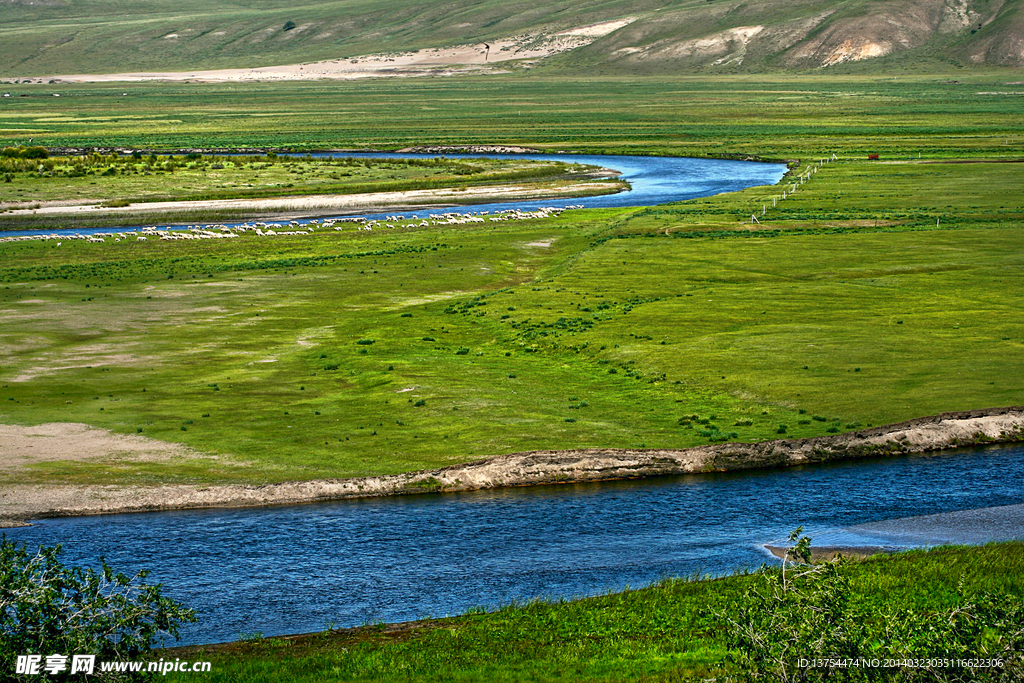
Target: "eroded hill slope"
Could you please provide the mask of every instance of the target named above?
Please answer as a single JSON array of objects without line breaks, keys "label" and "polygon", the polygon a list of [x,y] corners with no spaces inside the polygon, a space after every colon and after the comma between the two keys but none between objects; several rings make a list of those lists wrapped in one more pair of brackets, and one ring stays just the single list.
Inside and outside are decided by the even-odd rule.
[{"label": "eroded hill slope", "polygon": [[421,3],[410,0],[339,0],[302,4],[270,0],[148,0],[0,0],[0,75],[12,77],[58,74],[241,68],[291,64],[464,45],[483,46],[503,40],[523,47],[550,42],[553,36],[620,19],[623,27],[548,56],[524,53],[525,67],[599,70],[608,73],[668,73],[680,70],[733,71],[809,70],[855,64],[935,64],[1024,66],[1024,11],[1019,0],[673,0],[667,3],[641,0],[624,5],[595,0],[556,3],[524,0],[513,5],[495,0]]}]

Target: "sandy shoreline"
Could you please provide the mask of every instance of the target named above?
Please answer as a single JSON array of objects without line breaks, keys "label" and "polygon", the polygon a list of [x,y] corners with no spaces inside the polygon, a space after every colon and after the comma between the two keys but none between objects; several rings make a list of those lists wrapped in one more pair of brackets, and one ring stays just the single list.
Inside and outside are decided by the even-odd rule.
[{"label": "sandy shoreline", "polygon": [[57,202],[37,208],[9,209],[4,216],[60,216],[77,217],[110,216],[145,213],[166,213],[188,211],[245,210],[261,215],[330,212],[372,211],[377,208],[384,209],[411,206],[449,206],[467,202],[482,203],[486,200],[503,201],[528,199],[569,198],[592,194],[614,193],[623,189],[622,181],[612,180],[602,182],[596,180],[588,182],[574,182],[545,187],[527,184],[509,184],[488,186],[348,194],[309,195],[263,198],[249,198],[213,200],[138,202],[122,207],[105,206],[101,203],[85,204],[69,204]]},{"label": "sandy shoreline", "polygon": [[[863,559],[880,554],[891,554],[898,551],[880,546],[812,546],[811,551],[811,562],[815,563],[832,560],[838,556],[848,559],[856,560]],[[779,559],[785,558],[788,552],[788,547],[769,545],[764,546],[773,556]]]},{"label": "sandy shoreline", "polygon": [[[1024,503],[910,516],[848,526],[844,530],[866,538],[862,545],[834,544],[811,545],[812,562],[831,559],[837,555],[850,559],[861,559],[875,554],[899,552],[913,546],[964,545],[981,545],[992,542],[1007,542],[1013,540],[1024,540]],[[770,544],[763,547],[780,560],[787,554],[788,546]]]},{"label": "sandy shoreline", "polygon": [[1024,406],[947,413],[833,436],[797,440],[783,439],[750,444],[722,443],[675,450],[594,449],[520,452],[438,469],[362,478],[301,481],[262,485],[167,485],[154,487],[17,485],[0,489],[0,526],[19,526],[34,518],[199,508],[259,506],[422,493],[466,491],[506,487],[599,481],[790,466],[835,460],[909,454],[973,445],[1024,441]]}]

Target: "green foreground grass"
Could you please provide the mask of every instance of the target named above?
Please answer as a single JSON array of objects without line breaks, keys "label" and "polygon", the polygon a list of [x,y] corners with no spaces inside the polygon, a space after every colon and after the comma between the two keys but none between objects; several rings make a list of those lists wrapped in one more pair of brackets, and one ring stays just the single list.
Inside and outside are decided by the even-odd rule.
[{"label": "green foreground grass", "polygon": [[[213,661],[210,681],[295,681],[306,683],[325,681],[641,681],[726,680],[734,671],[727,662],[727,615],[733,615],[744,594],[763,580],[756,573],[709,580],[672,579],[648,588],[576,601],[513,605],[492,613],[480,613],[439,620],[409,630],[390,632],[379,626],[344,632],[327,632],[298,639],[270,638],[172,652],[174,657]],[[954,547],[903,553],[846,564],[842,571],[849,578],[852,609],[879,617],[902,607],[919,613],[935,613],[961,604],[966,597],[986,592],[1024,597],[1024,544],[1017,542],[974,547]],[[918,652],[918,656],[950,656],[944,652]]]},{"label": "green foreground grass", "polygon": [[821,435],[953,410],[1023,404],[1024,310],[1024,208],[1014,188],[1024,187],[1024,164],[928,164],[915,162],[840,161],[825,166],[795,194],[752,226],[748,216],[783,188],[762,188],[656,208],[574,211],[544,220],[385,230],[196,242],[8,243],[0,246],[0,304],[3,315],[0,420],[7,423],[78,422],[179,443],[227,458],[137,462],[127,459],[42,462],[0,475],[7,482],[121,483],[267,481],[392,473],[446,465],[501,453],[546,448],[619,447],[678,448],[726,439],[746,441]]}]

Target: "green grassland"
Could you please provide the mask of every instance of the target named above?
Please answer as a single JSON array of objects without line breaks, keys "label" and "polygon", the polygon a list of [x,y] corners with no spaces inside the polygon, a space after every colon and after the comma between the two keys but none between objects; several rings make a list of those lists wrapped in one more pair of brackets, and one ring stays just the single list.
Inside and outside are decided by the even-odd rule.
[{"label": "green grassland", "polygon": [[[328,632],[299,639],[261,638],[223,646],[189,648],[160,654],[213,662],[210,681],[437,681],[648,681],[727,680],[738,671],[727,663],[727,615],[733,615],[749,589],[762,583],[757,574],[701,581],[674,579],[646,588],[572,602],[517,604],[492,613],[481,613],[434,621],[412,629],[394,632],[372,626],[350,632]],[[841,571],[849,580],[852,609],[872,616],[873,625],[887,623],[883,616],[904,609],[929,615],[950,608],[981,592],[1024,596],[1024,548],[1019,542],[972,548],[946,548],[881,557],[846,565]],[[910,643],[877,643],[881,652]],[[916,656],[945,656],[925,649]],[[185,681],[195,674],[170,678]]]},{"label": "green grassland", "polygon": [[[1021,318],[1024,164],[1024,138],[1016,103],[1003,71],[948,84],[948,75],[893,79],[823,77],[627,79],[472,78],[246,85],[150,84],[129,89],[79,86],[54,99],[44,86],[15,85],[0,112],[5,144],[182,149],[192,147],[397,148],[415,144],[523,144],[544,149],[790,159],[793,170],[784,184],[659,207],[569,212],[545,220],[449,226],[194,242],[22,243],[0,245],[0,303],[3,307],[0,420],[16,423],[75,421],[182,443],[247,465],[223,467],[225,461],[48,463],[5,476],[7,480],[76,482],[263,481],[400,472],[533,448],[682,447],[714,441],[813,436],[952,410],[1021,404]],[[784,201],[760,214],[795,180],[833,152],[838,156]],[[135,173],[107,179],[130,195]]]},{"label": "green grassland", "polygon": [[850,161],[828,163],[794,194],[752,226],[749,216],[783,188],[762,188],[654,208],[572,211],[552,219],[366,232],[354,229],[306,236],[192,242],[10,243],[0,245],[3,362],[0,419],[10,423],[73,421],[187,444],[203,452],[231,455],[245,467],[207,461],[140,463],[119,460],[48,463],[5,476],[8,481],[134,482],[185,481],[265,481],[402,472],[521,450],[592,447],[682,447],[715,441],[812,436],[958,409],[1021,404],[1024,238],[1022,195],[1024,165]]},{"label": "green grassland", "polygon": [[179,156],[95,154],[41,159],[0,158],[0,204],[18,208],[18,203],[58,201],[109,202],[182,201],[323,194],[345,194],[374,191],[399,191],[445,187],[464,187],[517,180],[562,179],[574,170],[564,163],[474,159],[471,163],[440,158],[407,160],[257,156],[237,157],[201,156],[197,153]]},{"label": "green grassland", "polygon": [[682,156],[757,156],[761,158],[796,158],[836,151],[839,155],[941,158],[976,156],[1015,158],[1024,157],[1024,141],[1020,121],[1020,71],[1004,70],[966,72],[951,70],[928,74],[877,77],[818,74],[804,76],[640,77],[566,77],[511,74],[485,77],[230,84],[118,84],[61,86],[59,99],[52,97],[54,86],[18,84],[5,89],[13,96],[0,99],[0,145],[31,144],[155,149],[269,147],[299,150],[332,149],[397,149],[412,145],[449,144],[502,144],[603,153],[659,153]]}]

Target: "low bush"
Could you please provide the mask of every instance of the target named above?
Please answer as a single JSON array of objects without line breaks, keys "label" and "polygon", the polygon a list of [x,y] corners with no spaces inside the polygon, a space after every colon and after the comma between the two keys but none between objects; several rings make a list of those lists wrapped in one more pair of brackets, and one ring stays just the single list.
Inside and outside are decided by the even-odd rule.
[{"label": "low bush", "polygon": [[[859,601],[852,591],[843,558],[812,565],[810,540],[799,528],[790,535],[791,546],[781,567],[761,569],[761,579],[738,600],[731,614],[723,615],[729,625],[730,658],[741,681],[773,680],[781,683],[817,681],[999,681],[1024,680],[1024,602],[1018,596],[990,593],[968,595],[960,582],[954,606],[936,611],[915,610],[911,605]],[[921,666],[850,666],[849,662],[923,662]],[[991,662],[990,666],[964,666],[968,661]]]},{"label": "low bush", "polygon": [[[117,572],[101,559],[99,570],[65,566],[60,560],[61,546],[41,546],[34,552],[5,538],[0,543],[0,652],[11,655],[22,654],[55,655],[69,656],[76,653],[94,655],[98,661],[136,660],[166,636],[177,639],[181,624],[197,621],[194,611],[163,595],[160,584],[149,585],[144,582],[148,572],[142,571],[133,576]],[[120,673],[117,680],[133,680],[132,675]],[[97,670],[95,679],[112,681]],[[148,675],[135,674],[135,680]]]}]

